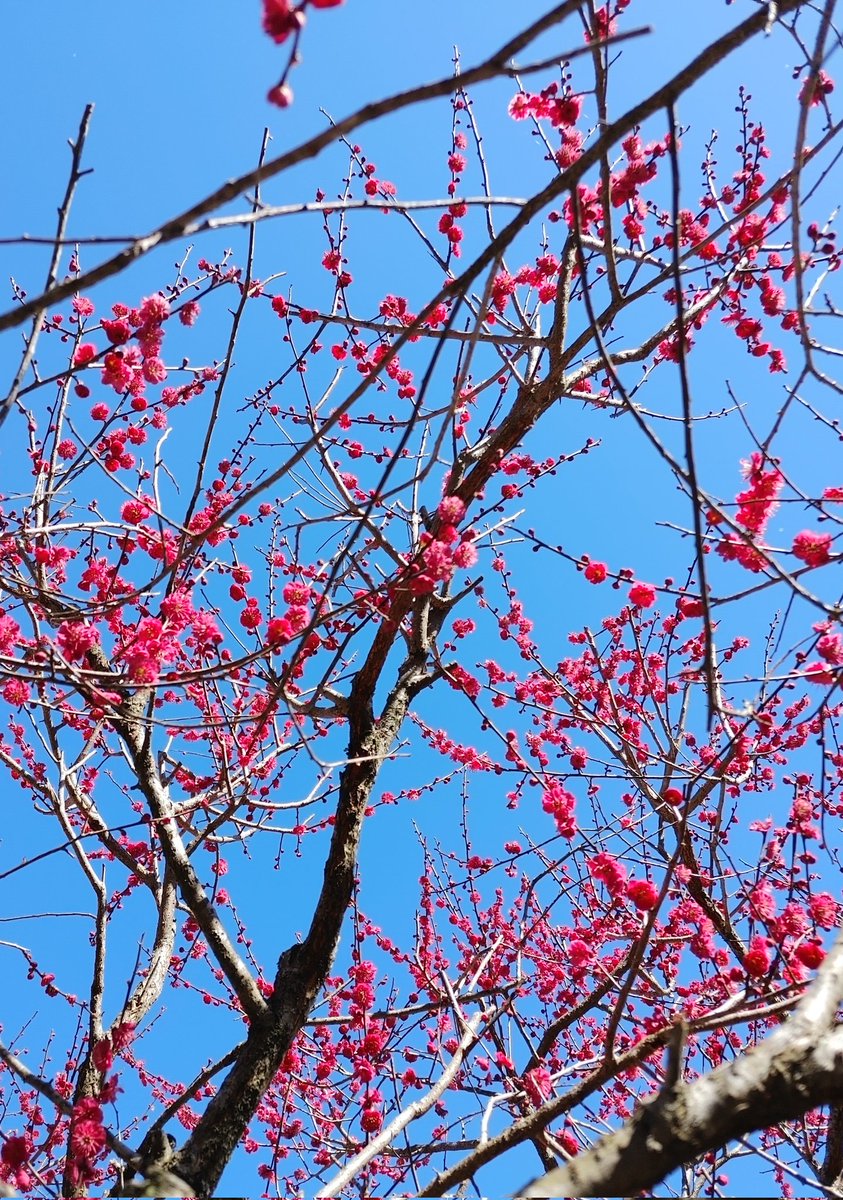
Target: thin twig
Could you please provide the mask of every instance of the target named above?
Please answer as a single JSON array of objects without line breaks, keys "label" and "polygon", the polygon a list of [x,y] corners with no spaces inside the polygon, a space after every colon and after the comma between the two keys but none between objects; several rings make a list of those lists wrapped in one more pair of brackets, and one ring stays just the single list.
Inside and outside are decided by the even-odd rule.
[{"label": "thin twig", "polygon": [[[71,168],[66,191],[58,210],[57,234],[52,240],[53,248],[42,296],[43,304],[37,302],[31,313],[33,318],[31,330],[27,338],[23,356],[8,393],[0,405],[0,426],[13,405],[29,368],[32,363],[43,326],[43,320],[50,303],[48,297],[56,282],[71,207],[78,181],[89,171],[81,171],[81,161],[94,105],[89,103],[84,109],[76,139],[69,142],[72,151]],[[71,292],[76,289],[72,277],[70,282]]]}]

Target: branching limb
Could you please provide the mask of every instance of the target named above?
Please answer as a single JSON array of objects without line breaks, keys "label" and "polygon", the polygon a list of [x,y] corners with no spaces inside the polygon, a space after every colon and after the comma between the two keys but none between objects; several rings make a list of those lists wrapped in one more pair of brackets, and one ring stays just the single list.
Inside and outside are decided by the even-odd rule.
[{"label": "branching limb", "polygon": [[626,1194],[652,1188],[678,1166],[741,1135],[798,1117],[821,1103],[843,1103],[843,1025],[830,1029],[843,996],[843,941],[841,937],[791,1018],[778,1030],[745,1055],[688,1084],[675,1086],[643,1105],[626,1124],[565,1165],[534,1181],[520,1193],[525,1197],[565,1196],[580,1197]]},{"label": "branching limb", "polygon": [[356,1174],[389,1145],[413,1121],[424,1115],[440,1098],[450,1085],[463,1063],[466,1056],[478,1040],[478,1031],[484,1017],[484,1013],[477,1013],[468,1020],[462,1037],[450,1061],[436,1082],[425,1095],[415,1100],[405,1108],[375,1137],[355,1156],[342,1169],[327,1185],[319,1189],[319,1197],[334,1197],[353,1180]]}]

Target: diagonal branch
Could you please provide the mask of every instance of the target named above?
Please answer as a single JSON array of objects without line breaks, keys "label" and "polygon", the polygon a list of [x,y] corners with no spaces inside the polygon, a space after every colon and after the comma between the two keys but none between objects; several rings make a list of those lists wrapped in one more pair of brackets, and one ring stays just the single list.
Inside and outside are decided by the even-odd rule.
[{"label": "diagonal branch", "polygon": [[[185,237],[195,222],[206,214],[224,206],[262,182],[316,156],[339,138],[370,122],[414,104],[449,95],[456,89],[493,78],[506,71],[512,58],[534,41],[539,35],[562,21],[578,9],[580,0],[565,0],[506,43],[481,64],[455,77],[451,74],[432,83],[407,90],[368,104],[292,150],[226,183],[185,211],[149,233],[136,239],[116,255],[72,280],[49,288],[40,296],[0,315],[0,331],[20,325],[37,312],[61,302],[80,289],[86,289],[121,272],[134,262],[157,247]],[[793,0],[784,0],[784,7],[793,7]]]},{"label": "diagonal branch", "polygon": [[474,1015],[467,1023],[462,1037],[450,1061],[435,1084],[421,1097],[412,1102],[337,1173],[333,1180],[319,1191],[320,1198],[334,1197],[352,1182],[357,1172],[367,1165],[375,1156],[391,1145],[397,1136],[413,1121],[427,1113],[446,1091],[462,1066],[467,1055],[478,1040],[478,1030],[485,1016],[482,1012]]},{"label": "diagonal branch", "polygon": [[796,1118],[820,1104],[843,1102],[843,1026],[832,1027],[843,996],[843,937],[839,938],[808,992],[783,1026],[745,1055],[693,1081],[664,1089],[657,1097],[641,1105],[629,1122],[565,1165],[534,1181],[520,1193],[523,1197],[625,1195],[652,1188],[678,1166],[741,1135]]},{"label": "diagonal branch", "polygon": [[212,1196],[222,1173],[257,1106],[275,1076],[289,1047],[304,1025],[329,971],[338,947],[341,929],[354,887],[356,865],[365,812],[382,763],[387,758],[414,696],[431,681],[426,671],[427,646],[412,651],[405,660],[379,717],[374,714],[373,698],[389,649],[398,631],[397,623],[384,621],[382,628],[391,626],[389,644],[358,673],[350,696],[348,762],[342,773],[331,842],[324,869],[324,880],[307,937],[280,955],[268,1012],[252,1022],[248,1035],[232,1069],[174,1162],[173,1168],[201,1197]]}]

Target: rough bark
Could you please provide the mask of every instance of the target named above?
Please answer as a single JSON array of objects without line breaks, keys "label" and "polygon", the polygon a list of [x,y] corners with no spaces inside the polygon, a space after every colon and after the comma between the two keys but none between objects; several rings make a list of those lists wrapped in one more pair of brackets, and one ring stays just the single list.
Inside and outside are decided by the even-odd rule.
[{"label": "rough bark", "polygon": [[641,1105],[629,1121],[582,1154],[532,1182],[518,1194],[526,1198],[553,1196],[580,1197],[627,1195],[654,1187],[677,1167],[740,1136],[795,1118],[824,1103],[843,1103],[843,1027],[835,1024],[837,1008],[843,998],[843,939],[839,940],[802,1002],[787,1022],[749,1053],[688,1084],[680,1083]]},{"label": "rough bark", "polygon": [[827,1140],[825,1158],[819,1174],[820,1181],[830,1187],[840,1190],[843,1185],[843,1105],[834,1104],[829,1115]]},{"label": "rough bark", "polygon": [[[189,1184],[198,1197],[212,1196],[222,1174],[255,1111],[312,1008],[337,953],[343,921],[352,895],[356,862],[365,811],[382,762],[388,754],[414,695],[428,682],[424,670],[425,650],[408,656],[379,719],[373,713],[372,696],[395,631],[378,638],[352,689],[349,707],[350,732],[347,765],[343,770],[334,828],[324,870],[324,882],[308,934],[302,943],[293,945],[280,956],[268,1013],[253,1023],[234,1066],[203,1114],[202,1120],[170,1164],[170,1169]],[[385,621],[379,634],[393,624]]]}]

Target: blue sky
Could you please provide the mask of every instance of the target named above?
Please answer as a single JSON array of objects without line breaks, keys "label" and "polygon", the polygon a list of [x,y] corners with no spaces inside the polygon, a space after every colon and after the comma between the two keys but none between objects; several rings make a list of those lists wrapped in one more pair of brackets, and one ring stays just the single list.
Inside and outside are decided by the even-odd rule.
[{"label": "blue sky", "polygon": [[[281,113],[264,100],[286,57],[260,32],[258,4],[148,2],[142,8],[90,0],[84,6],[48,5],[39,8],[36,40],[30,7],[14,3],[5,14],[0,61],[8,100],[0,141],[7,182],[0,197],[0,236],[51,233],[68,166],[67,139],[74,136],[85,103],[96,104],[84,162],[94,170],[81,184],[70,225],[73,235],[135,235],[148,230],[255,163],[266,124],[272,132],[271,155],[324,128],[325,112],[336,119],[370,99],[449,73],[454,44],[469,67],[547,6],[534,0],[506,2],[351,0],[340,9],[313,13],[303,41],[304,61],[292,76],[296,104]],[[579,460],[560,471],[533,526],[541,535],[576,555],[587,552],[658,582],[689,557],[674,533],[652,528],[659,519],[690,520],[689,511],[677,516],[676,489],[669,475],[643,473],[644,445],[628,421],[603,421],[599,430],[604,467],[599,496],[588,493],[595,479],[591,465]],[[444,100],[359,132],[354,137],[404,198],[443,195],[451,109]],[[400,936],[411,917],[421,860],[404,808],[383,811],[364,842],[362,869],[375,868],[369,899]],[[698,48],[700,29],[674,0],[637,0],[626,22],[653,25],[645,73],[632,47],[617,68],[616,111],[639,98]],[[537,186],[546,172],[541,153],[504,116],[516,84],[504,81],[475,91],[496,191]],[[721,157],[725,164],[737,139],[736,90],[748,63],[716,71],[679,110],[680,122],[689,123],[687,203],[699,194],[696,168],[712,126],[722,130]],[[753,109],[778,131],[774,148],[788,162],[795,121],[788,43],[780,38],[772,68],[752,72]],[[593,595],[560,566],[525,550],[515,558],[524,573],[545,571],[548,581],[539,616],[565,631],[594,616]],[[692,383],[702,410],[725,405],[724,380],[757,405],[759,372],[736,345],[729,359],[693,356]],[[297,280],[321,243],[318,220],[297,219],[261,229],[258,261]],[[721,426],[713,422],[699,434],[709,484],[729,497],[739,487],[738,460],[746,452],[745,436],[736,422],[729,426],[736,444],[724,446]],[[316,187],[338,188],[345,156],[330,150],[319,160],[265,186],[265,199],[275,204],[311,199]],[[368,295],[362,266],[368,254],[378,268],[392,251],[377,214],[367,214],[356,225],[352,245],[364,303],[377,303],[382,274],[374,269]],[[157,251],[101,293],[106,300],[138,298],[157,288],[180,253],[176,245]],[[248,331],[238,351],[238,385],[246,396],[270,373],[262,356],[271,325],[267,318]],[[31,294],[38,288],[46,259],[42,248],[1,246],[0,286],[10,274]],[[268,952],[280,925],[284,938],[301,926],[298,911],[266,916],[263,898],[255,896],[252,930]],[[595,431],[591,412],[561,416],[541,434],[573,450]],[[743,7],[709,4],[703,21],[706,38],[735,22]],[[426,272],[415,299],[423,298],[436,276],[421,259],[401,280],[409,295],[418,284],[412,271]],[[536,45],[539,58],[578,43],[577,34],[547,35]],[[199,254],[231,244],[242,262],[245,240],[241,230],[201,243]],[[215,353],[214,331],[199,325],[193,345],[197,356]],[[0,369],[9,374],[20,347],[14,336],[0,347]],[[63,876],[53,859],[38,876],[46,895]],[[789,465],[796,474],[815,466],[793,441]],[[401,838],[402,860],[383,874],[384,852]],[[186,1073],[195,1059],[190,1041],[167,1045],[168,1054],[184,1054]],[[29,1017],[25,993],[12,1006],[9,1028]],[[653,402],[677,385],[666,372],[651,387]],[[251,1175],[236,1165],[224,1184],[235,1192]],[[318,880],[291,861],[304,896]],[[779,401],[781,382],[764,377],[772,408]],[[431,834],[438,830],[437,799],[425,815]],[[0,446],[0,467],[14,477],[16,465]],[[477,836],[500,843],[497,822]],[[101,251],[86,247],[82,265],[92,265]],[[122,947],[127,973],[134,960],[134,947]],[[384,772],[383,787],[403,771],[399,765]],[[19,972],[0,957],[0,978]],[[439,711],[456,711],[457,701],[446,695]],[[629,528],[653,532],[631,543]],[[12,830],[5,850],[14,854],[16,840]],[[655,121],[649,135],[664,131]],[[74,962],[63,964],[72,979]]]}]

